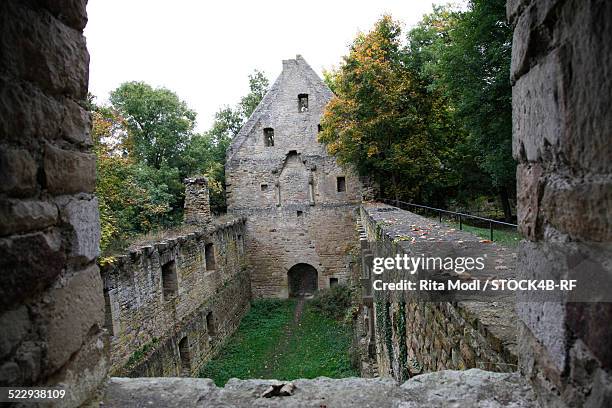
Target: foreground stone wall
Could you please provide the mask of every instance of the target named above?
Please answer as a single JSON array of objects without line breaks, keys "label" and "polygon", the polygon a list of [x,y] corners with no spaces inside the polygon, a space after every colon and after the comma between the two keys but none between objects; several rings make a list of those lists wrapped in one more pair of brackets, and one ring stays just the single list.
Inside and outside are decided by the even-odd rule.
[{"label": "foreground stone wall", "polygon": [[[362,279],[364,294],[363,326],[368,328],[363,340],[370,343],[370,353],[375,355],[375,362],[380,376],[391,376],[401,382],[417,374],[448,369],[459,370],[475,368],[501,372],[517,370],[516,340],[516,318],[513,301],[493,302],[462,301],[453,303],[428,301],[413,298],[408,291],[375,291],[371,289],[373,280],[380,278],[371,272],[372,257],[393,257],[398,255],[420,256],[422,247],[418,250],[413,248],[415,241],[430,240],[452,244],[470,242],[479,243],[479,239],[473,235],[455,230],[404,210],[382,204],[372,203],[362,205],[361,210],[363,270]],[[483,253],[495,257],[500,273],[511,274],[516,256],[509,250],[491,243],[482,243]],[[400,280],[400,276],[382,275],[387,282],[396,282]],[[438,256],[433,249],[431,255]]]},{"label": "foreground stone wall", "polygon": [[[317,140],[320,119],[325,106],[334,95],[300,55],[293,59],[283,61],[283,71],[233,142],[228,152],[226,171],[228,212],[248,217],[247,242],[250,263],[253,267],[252,283],[254,295],[260,297],[287,297],[289,293],[288,271],[297,264],[309,264],[317,270],[317,288],[329,287],[331,280],[345,282],[348,277],[349,253],[356,241],[354,226],[354,212],[361,199],[361,183],[354,173],[338,165]],[[300,109],[298,95],[308,95],[308,109]],[[270,129],[274,131],[273,144],[265,136]]]},{"label": "foreground stone wall", "polygon": [[[612,131],[612,3],[608,1],[588,0],[510,0],[507,4],[507,15],[515,27],[513,45],[511,76],[513,83],[513,151],[517,162],[519,227],[526,241],[522,243],[518,270],[521,275],[537,277],[553,266],[559,270],[569,267],[558,258],[547,262],[547,244],[581,242],[583,247],[593,243],[610,243],[612,239]],[[610,406],[612,399],[612,383],[610,375],[612,368],[612,303],[524,303],[519,309],[521,324],[520,362],[523,373],[533,380],[543,403],[558,406]]]},{"label": "foreground stone wall", "polygon": [[87,21],[85,0],[62,1],[48,0],[33,1],[8,0],[0,2],[0,328],[0,386],[64,385],[68,392],[62,404],[75,407],[86,400],[104,378],[108,367],[108,342],[103,330],[104,315],[101,279],[95,262],[100,237],[97,201],[93,194],[95,183],[95,157],[91,154],[90,117],[83,107],[87,96],[89,58],[83,31]]},{"label": "foreground stone wall", "polygon": [[235,331],[250,302],[250,283],[244,248],[245,219],[235,218],[210,228],[171,238],[135,249],[102,268],[107,317],[106,324],[112,335],[112,374],[135,376],[167,376],[196,375],[201,367],[214,353],[223,340]]}]

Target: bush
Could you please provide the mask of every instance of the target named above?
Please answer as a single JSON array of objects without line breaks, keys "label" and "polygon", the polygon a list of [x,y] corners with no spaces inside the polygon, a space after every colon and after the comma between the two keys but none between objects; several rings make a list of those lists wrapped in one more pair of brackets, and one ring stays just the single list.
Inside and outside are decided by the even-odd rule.
[{"label": "bush", "polygon": [[339,320],[345,317],[347,312],[351,305],[351,291],[349,287],[344,285],[336,285],[328,289],[319,290],[315,295],[311,302],[312,307],[324,315],[334,319]]}]

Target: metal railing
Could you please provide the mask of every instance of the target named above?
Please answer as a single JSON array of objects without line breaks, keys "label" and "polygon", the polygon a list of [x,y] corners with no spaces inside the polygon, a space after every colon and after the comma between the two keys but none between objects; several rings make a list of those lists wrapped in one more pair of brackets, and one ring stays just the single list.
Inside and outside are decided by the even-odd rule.
[{"label": "metal railing", "polygon": [[416,208],[437,213],[440,222],[442,222],[442,215],[445,214],[459,218],[458,219],[459,229],[463,231],[463,223],[464,219],[474,219],[488,224],[490,233],[490,240],[493,241],[494,239],[493,235],[494,225],[516,228],[519,227],[515,224],[505,222],[482,217],[474,215],[436,208],[423,205],[404,202],[399,200],[385,199],[381,199],[379,200],[385,203],[402,209],[408,210],[410,208]]}]

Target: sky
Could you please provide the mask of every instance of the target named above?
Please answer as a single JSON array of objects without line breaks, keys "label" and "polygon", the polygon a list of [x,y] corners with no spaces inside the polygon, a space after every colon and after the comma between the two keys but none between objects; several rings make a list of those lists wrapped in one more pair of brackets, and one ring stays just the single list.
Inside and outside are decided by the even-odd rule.
[{"label": "sky", "polygon": [[283,59],[295,58],[300,53],[319,75],[325,70],[338,65],[358,31],[368,31],[382,14],[388,13],[409,28],[415,25],[424,13],[432,11],[432,3],[441,4],[449,0],[306,0],[302,1],[252,0],[89,0],[87,9],[89,21],[85,30],[90,57],[90,90],[97,98],[98,102],[107,102],[109,93],[123,82],[135,80],[144,81],[155,87],[165,87],[177,93],[198,115],[197,131],[205,131],[211,126],[216,111],[223,105],[235,105],[243,95],[248,94],[248,76],[255,68],[263,71],[272,83],[280,73]]}]

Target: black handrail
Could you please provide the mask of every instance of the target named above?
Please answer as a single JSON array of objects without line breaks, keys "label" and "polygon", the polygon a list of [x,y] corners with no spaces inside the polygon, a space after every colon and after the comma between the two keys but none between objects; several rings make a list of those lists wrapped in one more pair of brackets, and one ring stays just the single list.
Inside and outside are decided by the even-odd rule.
[{"label": "black handrail", "polygon": [[515,228],[519,227],[515,224],[495,220],[474,215],[436,208],[423,205],[404,202],[399,200],[385,199],[381,199],[382,202],[402,209],[401,205],[411,207],[419,208],[437,212],[441,223],[443,213],[453,215],[458,217],[459,225],[459,229],[462,231],[463,227],[462,218],[469,218],[487,222],[489,223],[490,236],[490,240],[493,241],[493,224],[496,224]]}]

